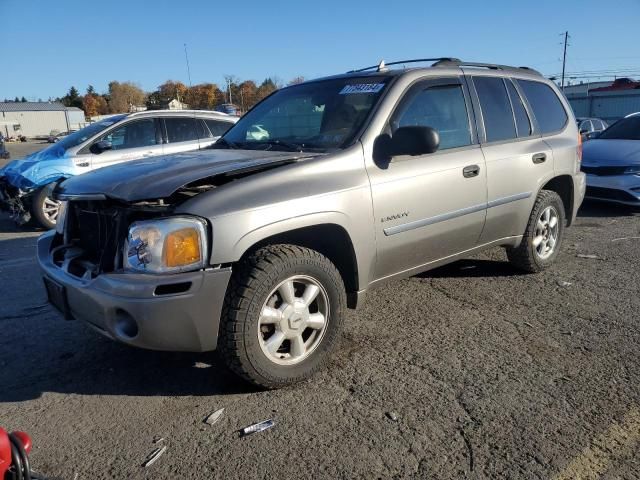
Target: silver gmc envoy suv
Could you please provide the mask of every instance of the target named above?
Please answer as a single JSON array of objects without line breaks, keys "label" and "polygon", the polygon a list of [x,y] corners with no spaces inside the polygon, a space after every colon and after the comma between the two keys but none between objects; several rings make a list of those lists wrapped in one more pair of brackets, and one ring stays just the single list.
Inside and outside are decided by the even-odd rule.
[{"label": "silver gmc envoy suv", "polygon": [[[233,372],[262,387],[275,388],[306,379],[326,362],[339,337],[346,309],[361,305],[367,291],[390,280],[410,276],[491,247],[504,247],[514,267],[535,273],[549,266],[558,255],[565,228],[573,222],[585,192],[585,175],[580,172],[581,144],[576,122],[566,100],[553,83],[531,69],[439,58],[388,63],[291,86],[276,91],[243,116],[222,138],[206,150],[127,162],[69,179],[58,186],[53,195],[63,203],[56,229],[39,237],[38,257],[50,301],[69,319],[79,318],[107,337],[141,348],[182,351],[217,350]],[[415,62],[433,63],[426,68],[405,68]]]}]

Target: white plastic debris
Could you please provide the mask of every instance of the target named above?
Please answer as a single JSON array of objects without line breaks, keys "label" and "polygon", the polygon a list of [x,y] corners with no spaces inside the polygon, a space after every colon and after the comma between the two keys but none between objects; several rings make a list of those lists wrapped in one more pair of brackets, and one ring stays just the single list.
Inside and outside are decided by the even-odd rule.
[{"label": "white plastic debris", "polygon": [[145,462],[142,466],[146,468],[149,467],[155,463],[166,451],[167,450],[167,446],[163,446],[163,447],[157,449],[150,453]]},{"label": "white plastic debris", "polygon": [[266,430],[273,427],[276,423],[270,419],[246,427],[241,430],[242,436],[246,436]]},{"label": "white plastic debris", "polygon": [[563,287],[567,287],[573,284],[570,282],[565,281],[561,280],[559,280],[556,282],[558,286]]},{"label": "white plastic debris", "polygon": [[218,410],[209,415],[206,419],[205,417],[204,423],[208,424],[209,425],[214,425],[220,419],[223,414],[225,409],[223,408],[222,408]]},{"label": "white plastic debris", "polygon": [[588,254],[579,254],[575,255],[579,258],[588,259],[599,259],[600,257],[596,256],[598,255]]}]

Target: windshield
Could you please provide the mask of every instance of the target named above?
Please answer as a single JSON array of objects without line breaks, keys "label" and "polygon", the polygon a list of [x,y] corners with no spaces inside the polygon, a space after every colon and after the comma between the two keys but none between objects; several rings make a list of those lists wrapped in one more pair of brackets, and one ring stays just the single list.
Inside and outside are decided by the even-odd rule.
[{"label": "windshield", "polygon": [[598,138],[599,139],[610,139],[633,140],[640,140],[640,115],[622,119],[612,125],[602,132]]},{"label": "windshield", "polygon": [[212,148],[231,148],[300,151],[304,150],[321,151],[338,148],[343,148],[352,142],[385,89],[389,79],[388,77],[350,77],[346,78],[312,82],[288,87],[276,92],[251,110],[234,125]]},{"label": "windshield", "polygon": [[78,145],[97,134],[108,127],[118,122],[126,117],[126,115],[118,115],[93,123],[86,127],[63,137],[57,142],[57,146],[61,147],[65,150]]}]

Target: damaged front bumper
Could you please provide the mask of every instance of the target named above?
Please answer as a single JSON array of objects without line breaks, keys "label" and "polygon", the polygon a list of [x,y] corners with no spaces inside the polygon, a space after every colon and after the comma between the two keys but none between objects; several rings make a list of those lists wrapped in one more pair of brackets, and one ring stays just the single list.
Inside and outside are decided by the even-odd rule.
[{"label": "damaged front bumper", "polygon": [[75,274],[71,262],[63,261],[61,265],[54,258],[55,252],[65,248],[61,246],[55,247],[56,231],[50,231],[38,238],[38,261],[43,274],[50,301],[64,313],[67,318],[80,319],[105,336],[136,347],[157,350],[198,352],[214,350],[217,344],[219,322],[224,299],[231,274],[231,268],[215,268],[186,273],[161,275],[139,274],[120,271],[100,274],[92,278]]},{"label": "damaged front bumper", "polygon": [[0,209],[8,212],[11,219],[15,221],[18,225],[23,225],[29,222],[31,218],[30,205],[31,197],[35,190],[29,190],[25,191],[12,185],[7,181],[6,177],[0,177]]}]

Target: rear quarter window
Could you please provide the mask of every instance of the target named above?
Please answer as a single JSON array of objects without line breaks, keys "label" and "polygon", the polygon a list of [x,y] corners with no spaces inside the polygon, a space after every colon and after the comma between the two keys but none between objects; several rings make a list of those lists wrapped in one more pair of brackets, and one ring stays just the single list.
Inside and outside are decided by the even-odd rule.
[{"label": "rear quarter window", "polygon": [[542,134],[548,134],[563,129],[567,122],[568,118],[567,114],[560,100],[557,95],[551,87],[541,82],[517,79],[517,81],[529,103],[540,128]]}]

